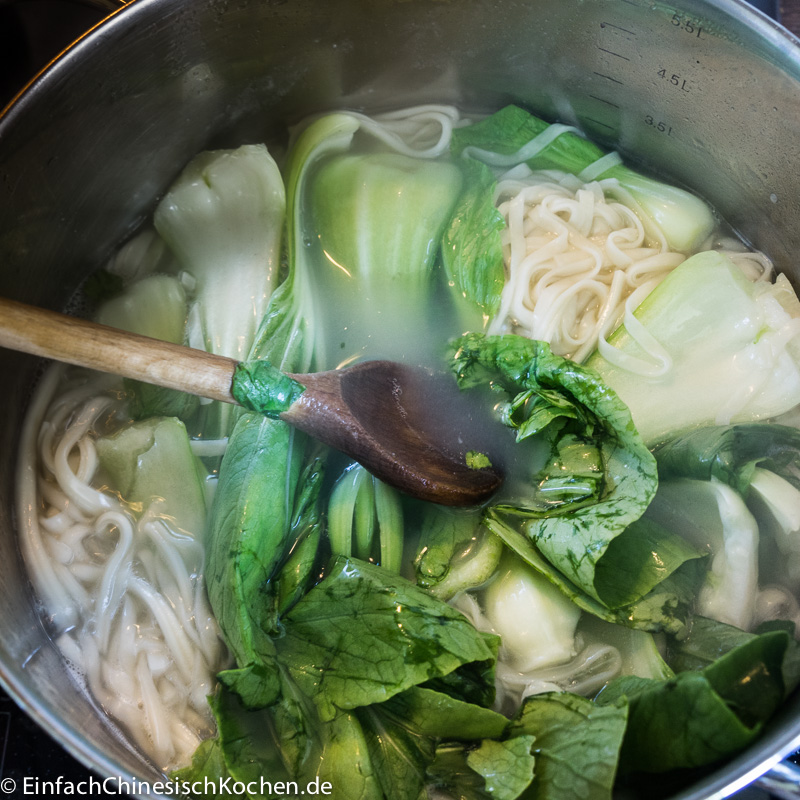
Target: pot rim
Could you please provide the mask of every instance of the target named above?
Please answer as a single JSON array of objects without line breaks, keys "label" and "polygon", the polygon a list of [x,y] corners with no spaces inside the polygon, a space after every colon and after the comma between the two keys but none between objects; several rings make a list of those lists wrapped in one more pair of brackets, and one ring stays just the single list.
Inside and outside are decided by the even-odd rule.
[{"label": "pot rim", "polygon": [[[159,6],[180,0],[131,0],[100,20],[35,74],[0,112],[0,147],[6,130],[18,124],[18,120],[26,115],[28,107],[39,102],[39,98],[73,69],[74,64],[112,46],[139,19],[157,15]],[[721,800],[749,786],[787,756],[800,748],[800,711],[795,725],[785,730],[767,732],[738,756],[673,796],[670,800]],[[24,681],[24,669],[14,670],[0,660],[0,684],[19,707],[62,746],[73,757],[89,769],[100,773],[101,779],[109,777],[134,783],[140,779],[125,770],[105,752],[84,738],[76,727],[57,714],[42,697]],[[733,20],[734,24],[748,29],[765,43],[766,50],[778,60],[786,72],[800,79],[800,39],[776,21],[744,0],[695,0]]]}]

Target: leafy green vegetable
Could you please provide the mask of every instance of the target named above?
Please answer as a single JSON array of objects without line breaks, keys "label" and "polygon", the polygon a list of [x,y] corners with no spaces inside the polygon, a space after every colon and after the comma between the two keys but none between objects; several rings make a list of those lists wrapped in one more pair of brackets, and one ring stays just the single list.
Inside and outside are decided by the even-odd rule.
[{"label": "leafy green vegetable", "polygon": [[[447,674],[463,664],[492,658],[492,649],[460,613],[384,569],[352,559],[338,558],[324,581],[313,588],[284,618],[285,634],[277,643],[279,655],[301,690],[314,697],[323,719],[331,719],[337,708],[346,710],[382,701],[403,690],[432,678]],[[360,623],[356,628],[351,622],[354,618]]]},{"label": "leafy green vegetable", "polygon": [[[210,749],[214,769],[221,770],[217,755],[222,752],[225,772],[244,782],[259,774],[304,781],[318,777],[346,790],[349,798],[422,797],[438,744],[445,740],[463,741],[471,748],[476,742],[504,737],[508,721],[503,716],[443,690],[464,687],[496,657],[497,638],[477,632],[461,614],[388,570],[353,559],[337,558],[326,572],[325,578],[281,616],[281,633],[270,638],[270,645],[253,654],[257,663],[223,672],[213,706],[218,725],[218,750]],[[493,786],[499,781],[484,764],[479,766]],[[198,753],[196,770],[201,773],[208,758]]]},{"label": "leafy green vegetable", "polygon": [[462,314],[465,330],[480,330],[483,326],[483,315],[491,317],[497,313],[505,278],[505,271],[502,251],[501,234],[505,227],[505,220],[494,204],[495,177],[489,168],[477,161],[465,160],[459,164],[465,177],[465,182],[442,241],[442,259],[447,276],[456,296],[463,298],[465,308]]},{"label": "leafy green vegetable", "polygon": [[[279,571],[294,543],[291,538],[297,503],[305,504],[303,490],[298,486],[306,451],[306,437],[282,422],[254,413],[243,413],[234,427],[222,465],[212,513],[207,572],[209,598],[226,640],[242,670],[272,655],[273,648],[269,635],[277,629],[277,605],[287,599],[280,588]],[[359,124],[348,115],[325,117],[305,136],[300,138],[291,158],[287,194],[287,223],[290,233],[286,244],[290,260],[289,274],[272,296],[249,355],[250,359],[265,359],[283,370],[301,372],[309,370],[313,340],[306,327],[314,316],[310,309],[311,295],[304,263],[292,260],[297,248],[295,222],[299,212],[298,187],[302,185],[300,166],[326,148],[346,147]],[[318,534],[306,538],[302,561],[305,573],[316,555],[307,551],[319,542]]]},{"label": "leafy green vegetable", "polygon": [[[655,460],[641,440],[623,403],[593,372],[553,354],[546,344],[514,336],[489,337],[470,333],[453,342],[452,368],[461,388],[491,384],[497,393],[505,396],[500,413],[506,425],[516,429],[518,441],[538,433],[549,443],[550,456],[545,466],[532,478],[530,497],[497,505],[500,512],[522,516],[524,530],[544,557],[585,594],[609,608],[628,606],[641,598],[687,560],[700,555],[667,532],[638,521],[654,495],[657,484]],[[624,534],[628,545],[612,543]],[[600,566],[607,556],[614,568]]]},{"label": "leafy green vegetable", "polygon": [[474,515],[470,510],[454,509],[430,504],[423,507],[421,513],[420,528],[424,532],[414,564],[417,583],[424,588],[430,589],[446,577],[450,570],[451,562],[459,549],[466,549],[476,540],[478,533],[478,523]]},{"label": "leafy green vegetable", "polygon": [[458,800],[485,800],[492,797],[501,800],[514,800],[530,785],[533,774],[535,759],[531,752],[533,737],[524,734],[505,741],[486,740],[475,749],[453,744],[443,745],[437,749],[436,757],[428,772],[435,786]]},{"label": "leafy green vegetable", "polygon": [[735,648],[753,640],[756,634],[747,632],[738,627],[701,616],[694,616],[686,636],[675,640],[670,649],[670,661],[676,672],[702,670]]},{"label": "leafy green vegetable", "polygon": [[382,713],[394,715],[403,724],[424,735],[436,737],[440,739],[468,741],[489,738],[499,738],[504,735],[508,724],[507,718],[496,712],[427,688],[423,685],[409,689],[388,700],[382,707]]},{"label": "leafy green vegetable", "polygon": [[276,628],[274,599],[270,585],[287,547],[304,454],[301,437],[286,424],[252,414],[241,416],[235,427],[222,463],[219,482],[212,509],[206,571],[209,599],[226,641],[241,667],[257,661],[260,651],[272,652],[272,646],[266,636]]},{"label": "leafy green vegetable", "polygon": [[608,347],[603,347],[586,362],[626,403],[644,441],[653,446],[695,427],[766,418],[788,411],[800,401],[800,360],[786,337],[793,319],[773,297],[776,288],[766,280],[752,284],[728,257],[714,250],[693,255],[670,273],[608,339]]},{"label": "leafy green vegetable", "polygon": [[499,539],[486,533],[482,527],[479,519],[473,512],[430,505],[423,510],[421,522],[422,534],[418,551],[414,564],[418,583],[439,598],[448,600],[459,592],[485,583],[494,573],[499,563],[503,548]]},{"label": "leafy green vegetable", "polygon": [[647,512],[647,516],[682,536],[689,543],[710,553],[710,565],[696,600],[697,613],[749,630],[751,626],[758,590],[758,565],[759,531],[755,520],[742,499],[733,489],[717,481],[700,481],[692,479],[674,479],[661,482],[657,494]]},{"label": "leafy green vegetable", "polygon": [[299,482],[299,492],[295,501],[294,517],[286,540],[291,543],[288,554],[285,555],[278,576],[272,580],[276,587],[276,610],[279,616],[285,613],[301,598],[320,569],[319,554],[323,525],[320,503],[320,494],[324,477],[324,461],[320,458],[316,458],[308,464]]},{"label": "leafy green vegetable", "polygon": [[604,152],[573,128],[551,125],[516,106],[509,106],[472,125],[454,129],[451,149],[456,154],[462,154],[499,167],[507,168],[523,162],[533,169],[558,169],[577,175],[584,180],[613,179],[618,187],[607,187],[606,191],[620,196],[621,201],[633,204],[646,226],[650,219],[659,226],[672,249],[685,252],[696,250],[712,231],[715,223],[711,210],[703,201],[688,192],[642,175],[620,163],[620,159],[603,160]]},{"label": "leafy green vegetable", "polygon": [[796,429],[776,424],[751,424],[701,428],[675,438],[656,450],[662,488],[648,514],[666,520],[684,535],[701,543],[714,553],[711,572],[700,596],[699,613],[749,629],[755,605],[758,586],[758,559],[765,548],[771,547],[783,571],[795,575],[800,554],[795,533],[800,527],[798,508],[800,480],[800,435]]},{"label": "leafy green vegetable", "polygon": [[531,792],[525,796],[539,800],[610,800],[616,772],[620,748],[627,723],[627,706],[623,703],[598,705],[588,699],[567,693],[559,694],[551,693],[528,698],[513,721],[509,731],[510,735],[527,734],[533,737],[536,768]]},{"label": "leafy green vegetable", "polygon": [[[273,735],[265,712],[244,707],[237,696],[223,688],[213,696],[211,703],[217,723],[218,745],[222,753],[226,771],[236,780],[246,783],[254,782],[257,787],[262,776],[272,781],[285,780],[290,776],[281,762],[278,749],[273,746]],[[215,757],[213,764],[219,770],[218,762]]]},{"label": "leafy green vegetable", "polygon": [[[733,626],[711,619],[695,616],[689,631],[689,635],[674,642],[671,648],[670,659],[677,671],[700,670],[710,666],[731,651],[754,640],[763,634],[784,633],[790,638],[781,665],[782,679],[785,695],[800,684],[800,647],[795,643],[793,627],[790,622],[788,627],[780,621],[760,626],[758,633],[749,633]],[[757,696],[753,702],[757,703]]]},{"label": "leafy green vegetable", "polygon": [[681,672],[667,682],[630,677],[617,678],[599,696],[598,701],[604,704],[617,703],[622,697],[628,700],[630,712],[621,755],[621,767],[628,771],[665,772],[673,769],[710,764],[734,753],[751,742],[796,682],[796,676],[782,671],[789,652],[798,646],[785,631],[775,631],[748,638],[700,670]]},{"label": "leafy green vegetable", "polygon": [[124,379],[125,390],[130,399],[128,408],[131,416],[135,420],[144,420],[153,416],[177,417],[194,430],[194,421],[201,404],[199,397],[176,390],[144,383],[139,381]]},{"label": "leafy green vegetable", "polygon": [[[208,785],[209,790],[222,784],[231,777],[227,769],[222,748],[218,739],[205,739],[198,747],[193,755],[191,764],[171,773],[170,779],[182,785],[187,782],[190,786],[196,782],[204,786]],[[224,792],[220,793],[207,791],[202,794],[209,800],[217,800],[229,796]]]},{"label": "leafy green vegetable", "polygon": [[466,761],[468,766],[483,778],[486,792],[490,797],[516,799],[527,787],[531,781],[535,759],[531,753],[534,737],[522,734],[501,742],[489,739],[482,742],[479,747],[467,753]]},{"label": "leafy green vegetable", "polygon": [[774,423],[769,425],[755,424],[741,424],[729,426],[713,426],[696,429],[670,440],[655,451],[660,476],[666,478],[678,476],[707,480],[714,478],[730,486],[745,497],[757,466],[775,473],[800,489],[800,432],[795,428]]},{"label": "leafy green vegetable", "polygon": [[700,580],[699,571],[696,567],[698,551],[691,551],[695,558],[680,565],[665,579],[641,599],[629,605],[614,609],[610,609],[574,583],[546,559],[531,539],[507,521],[499,511],[490,508],[485,518],[485,525],[524,561],[546,577],[579,607],[594,616],[612,623],[630,626],[647,631],[666,631],[677,633],[685,629],[684,621]]},{"label": "leafy green vegetable", "polygon": [[435,750],[435,740],[418,732],[403,719],[393,714],[384,713],[388,703],[376,708],[361,709],[356,713],[367,735],[366,741],[370,759],[375,768],[384,796],[405,800],[427,800],[426,777],[427,765],[433,761]]},{"label": "leafy green vegetable", "polygon": [[[222,466],[213,511],[208,570],[210,600],[241,669],[257,659],[259,651],[272,649],[263,639],[277,628],[275,602],[281,602],[280,570],[289,567],[288,552],[293,547],[291,521],[302,493],[297,484],[306,456],[307,438],[279,422],[244,413],[233,431]],[[324,344],[313,321],[319,318],[313,302],[321,271],[334,269],[320,248],[307,246],[307,215],[316,207],[321,231],[336,220],[340,223],[331,242],[346,250],[351,241],[354,253],[365,258],[347,292],[360,296],[352,287],[367,287],[382,280],[368,250],[362,252],[361,231],[353,214],[348,214],[338,195],[326,205],[324,193],[310,197],[308,178],[319,168],[339,162],[333,157],[347,150],[362,121],[357,115],[339,113],[319,117],[300,133],[288,156],[286,194],[286,248],[288,275],[272,296],[248,358],[268,360],[277,369],[296,373],[309,371],[314,352],[318,363],[324,359]],[[420,193],[428,184],[424,174],[432,165],[405,164],[400,169],[394,158],[362,162],[347,160],[344,170],[376,169],[396,195],[400,178],[422,182],[423,189],[411,192],[409,207],[400,226],[395,204],[391,223],[406,246],[391,252],[395,263],[407,280],[427,282],[432,253],[418,264],[418,237],[436,235],[443,222],[420,225]],[[397,566],[401,551],[395,518],[392,535],[385,538],[384,561]],[[398,515],[386,491],[376,489],[374,497],[384,519]],[[258,376],[245,366],[240,389]],[[320,541],[316,534],[304,540],[309,551]],[[307,566],[313,563],[315,554],[310,551],[299,560]],[[297,387],[290,385],[288,398],[277,398],[279,405],[290,398]],[[449,201],[438,213],[445,219],[450,206]],[[385,260],[380,269],[393,271]],[[390,209],[372,209],[373,216]],[[456,171],[455,191],[461,178]]]}]

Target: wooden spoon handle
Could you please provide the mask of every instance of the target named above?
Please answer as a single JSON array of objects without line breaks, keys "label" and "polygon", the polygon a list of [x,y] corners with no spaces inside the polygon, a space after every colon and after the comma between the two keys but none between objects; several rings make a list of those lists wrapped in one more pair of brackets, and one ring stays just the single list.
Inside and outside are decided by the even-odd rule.
[{"label": "wooden spoon handle", "polygon": [[236,404],[230,391],[236,360],[166,342],[0,298],[0,346],[14,350],[130,378],[216,400]]}]

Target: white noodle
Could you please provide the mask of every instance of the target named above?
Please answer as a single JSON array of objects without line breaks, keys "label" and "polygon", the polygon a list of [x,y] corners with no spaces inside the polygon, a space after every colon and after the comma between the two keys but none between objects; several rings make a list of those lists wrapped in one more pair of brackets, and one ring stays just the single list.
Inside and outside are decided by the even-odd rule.
[{"label": "white noodle", "polygon": [[[94,445],[97,427],[118,410],[115,383],[104,377],[93,377],[57,366],[47,371],[33,399],[23,431],[18,498],[25,561],[61,651],[97,701],[123,726],[135,742],[165,770],[187,763],[199,742],[214,730],[206,695],[213,690],[215,675],[227,662],[227,656],[202,583],[203,549],[194,532],[175,529],[169,518],[159,514],[159,500],[138,514],[115,494],[98,487],[98,457]],[[224,442],[214,442],[211,449],[224,449]]]},{"label": "white noodle", "polygon": [[431,159],[440,157],[448,151],[453,128],[461,120],[458,110],[451,106],[437,105],[422,105],[370,117],[354,112],[348,112],[361,123],[361,129],[401,154],[419,158]]},{"label": "white noodle", "polygon": [[[515,332],[550,343],[555,352],[578,361],[584,360],[625,316],[625,302],[642,286],[652,287],[686,258],[683,254],[669,252],[662,233],[647,230],[635,208],[607,197],[607,190],[619,191],[616,182],[607,180],[584,183],[574,177],[553,170],[537,172],[516,168],[497,182],[496,202],[505,219],[504,247],[507,275],[499,312],[490,325],[489,333]],[[657,343],[649,341],[647,351],[653,358],[656,366],[646,365],[649,371],[668,368]],[[598,167],[602,172],[609,168],[610,161]]]},{"label": "white noodle", "polygon": [[613,646],[596,643],[585,647],[573,658],[567,662],[521,673],[515,670],[505,663],[498,661],[496,673],[497,695],[494,708],[504,713],[513,714],[525,698],[550,691],[563,691],[588,697],[592,697],[612,679],[621,673],[622,657],[618,650]]},{"label": "white noodle", "polygon": [[[506,277],[499,308],[488,329],[490,335],[511,332],[548,342],[555,353],[582,362],[596,349],[616,366],[646,376],[663,375],[671,369],[671,357],[634,317],[636,307],[668,274],[686,259],[686,254],[669,251],[664,234],[616,179],[598,179],[620,160],[614,153],[597,161],[577,176],[555,170],[533,171],[523,163],[515,165],[499,178],[495,191],[495,203],[507,223],[502,235]],[[751,281],[770,281],[774,270],[771,261],[762,253],[750,252],[734,239],[726,238],[705,244],[729,256]],[[639,359],[619,352],[608,343],[607,337],[623,322],[646,356]],[[529,153],[525,150],[491,163],[496,166],[510,165]],[[542,144],[533,139],[530,152],[538,151]],[[475,151],[470,154],[486,161],[486,153]]]}]

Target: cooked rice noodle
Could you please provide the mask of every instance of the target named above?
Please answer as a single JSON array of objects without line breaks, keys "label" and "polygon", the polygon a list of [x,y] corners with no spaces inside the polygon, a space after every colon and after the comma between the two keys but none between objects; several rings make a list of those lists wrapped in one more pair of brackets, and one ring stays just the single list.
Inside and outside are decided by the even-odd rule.
[{"label": "cooked rice noodle", "polygon": [[159,766],[166,769],[187,763],[199,742],[214,732],[207,697],[228,657],[205,595],[202,577],[204,555],[199,533],[176,529],[170,519],[159,514],[159,501],[138,512],[114,494],[94,486],[99,462],[93,442],[96,428],[119,410],[112,378],[82,376],[63,386],[63,366],[49,369],[37,390],[24,427],[21,452],[18,509],[22,525],[24,556],[36,589],[54,631],[54,639],[89,691]]},{"label": "cooked rice noodle", "polygon": [[490,325],[489,333],[515,332],[550,343],[554,352],[581,362],[596,348],[600,334],[613,330],[622,319],[627,299],[637,291],[648,292],[686,258],[683,254],[669,251],[663,238],[653,243],[638,215],[628,205],[608,199],[604,190],[617,181],[582,182],[573,176],[555,171],[533,172],[526,167],[517,167],[497,182],[496,203],[506,222],[503,245],[507,274],[499,312]]},{"label": "cooked rice noodle", "polygon": [[[686,259],[685,254],[670,251],[663,233],[639,208],[634,198],[613,179],[583,181],[607,170],[617,160],[607,163],[602,159],[578,177],[554,170],[533,171],[521,163],[499,178],[494,199],[506,222],[503,243],[506,278],[499,310],[488,329],[491,334],[513,332],[550,343],[553,351],[581,363],[597,348],[607,358],[625,369],[649,376],[662,375],[672,367],[668,354],[634,317],[636,306],[674,269]],[[727,240],[717,244],[751,280],[770,280],[773,264],[762,253],[749,253]],[[605,339],[622,322],[647,355],[646,359],[634,359],[617,352]]]},{"label": "cooked rice noodle", "polygon": [[496,693],[495,709],[510,716],[515,712],[526,697],[553,691],[564,691],[592,698],[612,679],[621,673],[622,657],[616,647],[595,643],[582,648],[579,653],[567,662],[522,673],[518,672],[502,661],[498,661],[496,672]]},{"label": "cooked rice noodle", "polygon": [[[453,128],[463,123],[460,113],[455,107],[447,105],[426,104],[369,116],[361,113],[348,111],[340,113],[349,115],[359,121],[361,131],[367,133],[398,153],[418,158],[431,159],[438,158],[448,153]],[[306,125],[319,117],[311,116],[306,119]]]},{"label": "cooked rice noodle", "polygon": [[[589,697],[593,696],[609,681],[620,673],[623,659],[616,647],[599,643],[583,645],[579,634],[575,638],[576,654],[567,661],[547,664],[525,672],[515,669],[507,660],[507,654],[501,644],[496,666],[495,677],[496,696],[494,710],[510,715],[514,714],[526,697],[553,691],[567,691]],[[484,614],[476,597],[469,592],[462,592],[451,599],[450,604],[462,612],[476,629],[488,633],[496,633],[488,617]]]}]

